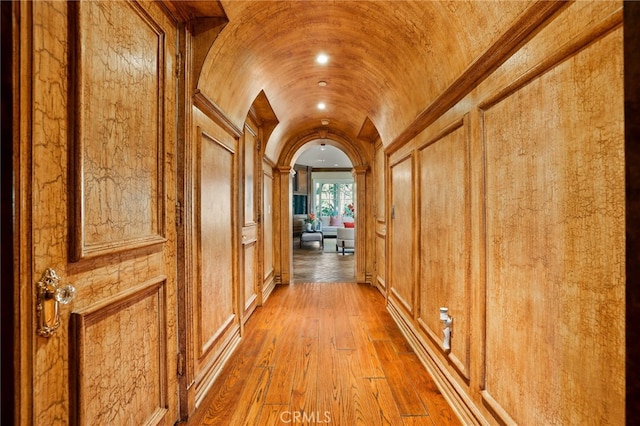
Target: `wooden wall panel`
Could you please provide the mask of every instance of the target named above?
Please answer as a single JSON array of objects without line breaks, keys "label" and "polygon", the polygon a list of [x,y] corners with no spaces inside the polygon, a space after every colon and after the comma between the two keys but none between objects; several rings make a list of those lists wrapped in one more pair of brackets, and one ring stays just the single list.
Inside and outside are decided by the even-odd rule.
[{"label": "wooden wall panel", "polygon": [[73,255],[75,259],[156,243],[164,241],[164,183],[164,96],[165,38],[162,30],[137,3],[115,2],[106,7],[96,2],[73,2],[69,8],[76,45],[72,52],[71,77],[75,84],[72,90],[74,138],[73,150],[75,189],[72,199],[75,203],[74,221]]},{"label": "wooden wall panel", "polygon": [[374,222],[375,230],[374,236],[375,240],[374,245],[374,264],[375,274],[374,283],[385,295],[387,290],[386,277],[386,238],[387,232],[386,201],[386,156],[381,143],[376,146],[374,157],[373,179],[374,205],[375,218]]},{"label": "wooden wall panel", "polygon": [[256,153],[257,131],[248,125],[245,125],[245,129],[243,134],[244,140],[244,148],[243,152],[244,158],[244,177],[243,181],[244,199],[244,224],[251,224],[255,223],[255,205],[256,201],[255,198],[256,194],[255,187],[255,172],[256,168],[255,163]]},{"label": "wooden wall panel", "polygon": [[[176,27],[156,2],[43,2],[15,3],[16,25],[20,22],[19,83],[20,102],[14,116],[20,119],[20,182],[15,181],[16,206],[22,206],[15,219],[20,225],[20,299],[18,341],[20,345],[19,390],[19,424],[109,424],[174,423],[178,418],[176,371],[167,365],[176,365],[177,325],[175,310],[167,307],[176,305],[174,204],[175,188],[175,144],[164,144],[176,135],[174,60],[176,53]],[[60,326],[49,338],[38,336],[35,329],[36,307],[34,287],[47,267],[55,270],[64,285],[70,283],[76,287],[76,297],[69,305],[59,306]],[[137,300],[130,305],[120,304],[120,296]],[[78,327],[77,319],[85,314],[89,321]],[[150,281],[148,294],[137,286]]]},{"label": "wooden wall panel", "polygon": [[198,174],[199,190],[197,200],[199,247],[197,255],[200,268],[196,292],[197,328],[197,341],[198,357],[203,358],[216,342],[220,336],[233,321],[236,316],[236,294],[234,288],[234,266],[233,245],[228,244],[233,240],[234,213],[233,208],[234,162],[234,153],[225,145],[205,133],[200,132],[199,154],[196,158],[200,158]]},{"label": "wooden wall panel", "polygon": [[391,273],[390,292],[408,313],[413,313],[414,307],[414,290],[415,286],[413,246],[415,231],[413,213],[414,202],[413,197],[413,156],[407,156],[391,166],[391,205],[390,220],[391,235],[390,246],[390,267]]},{"label": "wooden wall panel", "polygon": [[164,277],[141,285],[111,299],[88,307],[72,314],[71,327],[72,351],[75,355],[70,361],[72,402],[71,423],[79,425],[92,424],[157,424],[166,411],[166,386],[167,366],[165,337],[167,332],[165,312],[166,306],[166,293]]},{"label": "wooden wall panel", "polygon": [[469,158],[469,147],[466,129],[460,120],[419,151],[420,189],[420,236],[419,321],[422,327],[442,350],[443,333],[439,315],[439,307],[447,307],[454,322],[452,328],[450,358],[465,378],[469,379],[470,311],[471,304],[470,281],[470,255]]},{"label": "wooden wall panel", "polygon": [[247,320],[252,310],[255,309],[257,301],[256,272],[257,262],[256,262],[258,253],[257,250],[257,238],[253,238],[243,242],[244,268],[244,293],[243,297],[244,301],[243,305],[245,312],[243,319],[245,321]]},{"label": "wooden wall panel", "polygon": [[618,29],[576,53],[517,90],[506,93],[485,108],[483,123],[486,155],[486,245],[487,249],[486,314],[486,380],[485,400],[520,424],[577,424],[589,420],[595,423],[624,424],[624,326],[624,262],[623,95],[622,80],[610,76],[622,74],[622,30]]},{"label": "wooden wall panel", "polygon": [[242,262],[240,237],[243,206],[240,189],[241,179],[238,153],[240,130],[231,125],[205,94],[198,92],[192,98],[191,118],[193,124],[184,147],[183,157],[184,191],[185,256],[184,260],[185,276],[179,306],[185,317],[181,324],[181,336],[180,349],[185,361],[183,370],[181,391],[182,415],[187,417],[201,404],[218,373],[228,360],[240,340],[240,329],[242,285]]},{"label": "wooden wall panel", "polygon": [[272,287],[274,272],[274,244],[273,235],[274,231],[273,220],[273,176],[272,167],[269,164],[263,165],[263,189],[262,194],[263,200],[262,215],[263,237],[263,268],[262,272],[263,286],[263,291]]},{"label": "wooden wall panel", "polygon": [[386,184],[386,155],[381,144],[376,147],[374,155],[374,167],[373,171],[374,175],[374,185],[375,189],[374,202],[375,207],[374,208],[375,216],[378,221],[385,221],[386,207],[386,190],[385,192]]},{"label": "wooden wall panel", "polygon": [[386,233],[378,232],[375,236],[375,251],[376,273],[376,284],[380,290],[386,293],[387,286],[386,281],[386,272],[385,268],[386,262]]}]

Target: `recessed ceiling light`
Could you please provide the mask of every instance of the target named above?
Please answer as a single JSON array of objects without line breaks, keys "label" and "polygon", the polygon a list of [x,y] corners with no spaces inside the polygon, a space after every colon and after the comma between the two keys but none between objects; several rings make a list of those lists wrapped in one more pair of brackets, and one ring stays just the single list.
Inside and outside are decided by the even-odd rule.
[{"label": "recessed ceiling light", "polygon": [[320,102],[319,104],[318,102],[317,108],[321,110],[324,110],[326,108],[326,104],[322,102]]},{"label": "recessed ceiling light", "polygon": [[327,126],[328,125],[330,121],[327,119],[323,119],[322,118],[321,123],[323,126]]},{"label": "recessed ceiling light", "polygon": [[326,87],[328,83],[326,81],[322,80],[318,82],[318,85],[321,87]]},{"label": "recessed ceiling light", "polygon": [[321,53],[316,57],[316,61],[320,64],[324,64],[328,63],[329,58],[327,54]]}]

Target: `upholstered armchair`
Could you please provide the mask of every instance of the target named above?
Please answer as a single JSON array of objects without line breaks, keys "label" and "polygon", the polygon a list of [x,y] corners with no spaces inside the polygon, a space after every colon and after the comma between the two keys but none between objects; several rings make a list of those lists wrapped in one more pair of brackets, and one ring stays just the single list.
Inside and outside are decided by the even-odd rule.
[{"label": "upholstered armchair", "polygon": [[336,251],[342,248],[342,254],[344,255],[346,249],[355,249],[355,228],[337,228]]}]

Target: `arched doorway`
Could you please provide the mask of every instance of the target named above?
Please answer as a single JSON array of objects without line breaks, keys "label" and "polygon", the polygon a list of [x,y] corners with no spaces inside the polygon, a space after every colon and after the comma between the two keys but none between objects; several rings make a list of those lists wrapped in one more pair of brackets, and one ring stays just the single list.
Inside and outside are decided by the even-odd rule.
[{"label": "arched doorway", "polygon": [[293,166],[294,171],[291,200],[293,209],[292,270],[293,283],[316,282],[355,282],[355,224],[356,186],[353,174],[353,165],[350,159],[340,148],[326,144],[324,139],[309,142],[301,148]]},{"label": "arched doorway", "polygon": [[324,131],[320,132],[315,131],[286,145],[281,153],[276,167],[279,177],[277,181],[278,188],[276,200],[279,209],[278,222],[278,241],[276,245],[279,253],[279,282],[284,285],[293,282],[293,253],[294,235],[293,192],[296,172],[294,167],[301,154],[305,151],[304,147],[309,144],[318,146],[324,143],[326,148],[330,146],[337,148],[347,156],[352,166],[350,172],[353,180],[354,202],[354,209],[356,213],[353,219],[355,229],[354,236],[354,245],[358,248],[353,252],[354,274],[354,281],[364,283],[370,281],[373,264],[371,248],[374,222],[371,215],[357,213],[368,211],[367,206],[371,204],[371,191],[372,185],[369,167],[372,163],[374,148],[371,143],[359,140],[353,141],[336,134]]}]

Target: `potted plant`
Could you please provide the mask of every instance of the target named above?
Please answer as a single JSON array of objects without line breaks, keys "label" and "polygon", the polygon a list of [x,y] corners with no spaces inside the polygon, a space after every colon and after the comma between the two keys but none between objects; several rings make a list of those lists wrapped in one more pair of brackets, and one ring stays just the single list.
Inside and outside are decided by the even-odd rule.
[{"label": "potted plant", "polygon": [[313,232],[315,229],[316,221],[316,217],[314,213],[308,213],[306,220],[305,218],[305,223],[306,231],[309,232]]}]

